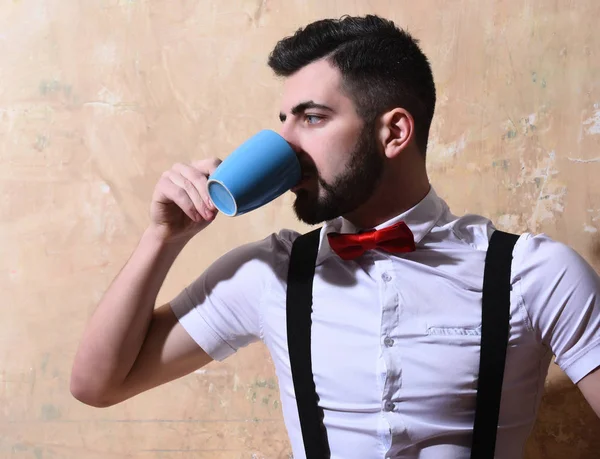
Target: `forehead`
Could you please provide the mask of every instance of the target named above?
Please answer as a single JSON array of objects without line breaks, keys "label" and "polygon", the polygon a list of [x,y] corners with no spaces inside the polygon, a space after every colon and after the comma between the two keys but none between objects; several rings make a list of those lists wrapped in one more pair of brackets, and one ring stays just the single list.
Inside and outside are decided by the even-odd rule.
[{"label": "forehead", "polygon": [[341,74],[338,69],[325,60],[319,60],[304,67],[286,79],[283,88],[282,106],[281,108],[283,113],[287,113],[297,104],[307,101],[313,101],[316,103],[327,105],[337,111],[347,108],[353,108],[351,100],[345,95],[341,89]]}]

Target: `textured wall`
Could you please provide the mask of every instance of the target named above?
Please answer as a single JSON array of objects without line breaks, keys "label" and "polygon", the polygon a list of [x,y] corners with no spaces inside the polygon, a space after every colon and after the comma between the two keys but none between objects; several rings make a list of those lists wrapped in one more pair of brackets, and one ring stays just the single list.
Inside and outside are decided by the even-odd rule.
[{"label": "textured wall", "polygon": [[[423,0],[419,2],[305,0],[171,0],[0,0],[0,290],[3,295],[0,311],[0,457],[47,459],[143,458],[160,459],[288,458],[290,451],[279,407],[277,385],[269,357],[262,346],[254,345],[221,364],[213,364],[181,380],[110,409],[92,409],[76,402],[67,391],[70,368],[82,328],[103,292],[128,257],[147,222],[149,201],[155,181],[170,164],[215,155],[223,157],[245,138],[262,127],[277,128],[279,85],[264,63],[275,41],[316,18],[375,12],[389,17],[418,36],[433,65],[440,98],[428,157],[432,181],[456,213],[473,212],[489,216],[504,230],[544,232],[571,245],[600,269],[600,65],[599,2],[595,0]],[[564,375],[553,365],[542,410],[527,448],[529,459],[598,457],[600,424]],[[219,255],[238,244],[260,238],[284,226],[302,229],[290,211],[291,196],[285,196],[263,209],[235,219],[221,218],[191,244],[176,263],[159,297],[166,302]]]}]

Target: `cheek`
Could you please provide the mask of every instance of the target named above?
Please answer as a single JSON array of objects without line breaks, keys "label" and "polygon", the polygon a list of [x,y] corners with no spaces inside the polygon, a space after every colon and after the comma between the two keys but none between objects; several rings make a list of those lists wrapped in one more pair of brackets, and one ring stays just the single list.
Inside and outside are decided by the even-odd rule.
[{"label": "cheek", "polygon": [[328,181],[346,167],[346,163],[354,150],[357,138],[357,134],[360,130],[353,127],[337,126],[331,124],[322,129],[317,129],[311,133],[306,137],[305,150],[311,156],[317,167],[322,178]]},{"label": "cheek", "polygon": [[334,177],[338,175],[340,171],[345,167],[346,156],[343,151],[340,151],[340,145],[333,142],[317,142],[309,151],[317,169],[319,176],[326,182],[330,183]]}]

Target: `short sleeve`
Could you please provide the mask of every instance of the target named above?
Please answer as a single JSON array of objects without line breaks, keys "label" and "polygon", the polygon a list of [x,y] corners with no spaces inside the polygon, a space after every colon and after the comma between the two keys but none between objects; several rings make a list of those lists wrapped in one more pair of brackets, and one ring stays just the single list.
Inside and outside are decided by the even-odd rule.
[{"label": "short sleeve", "polygon": [[556,362],[575,384],[600,365],[600,278],[588,263],[571,248],[544,235],[534,236],[529,235],[521,238],[515,250],[515,261],[519,267],[513,273],[521,282],[521,295],[536,334],[543,344],[550,348],[556,358]]},{"label": "short sleeve", "polygon": [[170,302],[173,311],[182,325],[199,346],[215,360],[223,360],[241,348],[262,338],[261,303],[264,295],[268,293],[275,272],[282,246],[278,241],[278,236],[274,234],[261,241],[244,245],[232,250],[217,260],[199,277]]}]

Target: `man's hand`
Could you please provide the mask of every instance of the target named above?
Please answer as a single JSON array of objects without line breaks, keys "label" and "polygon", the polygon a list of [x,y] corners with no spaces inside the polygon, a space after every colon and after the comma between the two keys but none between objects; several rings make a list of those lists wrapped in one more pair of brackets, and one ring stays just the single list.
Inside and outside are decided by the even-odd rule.
[{"label": "man's hand", "polygon": [[190,165],[176,164],[169,170],[163,173],[154,190],[150,211],[151,217],[151,229],[163,242],[172,242],[177,240],[188,239],[192,237],[211,223],[217,215],[217,210],[208,195],[207,186],[208,176],[213,173],[222,160],[214,158],[195,162]]}]

